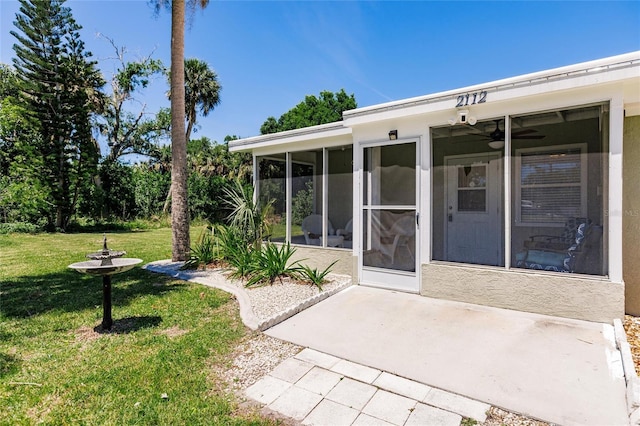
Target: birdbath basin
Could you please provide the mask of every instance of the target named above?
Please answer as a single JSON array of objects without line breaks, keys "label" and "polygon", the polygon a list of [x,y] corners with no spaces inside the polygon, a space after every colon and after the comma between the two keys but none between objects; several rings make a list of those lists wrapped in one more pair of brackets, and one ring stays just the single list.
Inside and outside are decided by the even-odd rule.
[{"label": "birdbath basin", "polygon": [[112,275],[128,271],[138,264],[142,262],[142,259],[132,258],[116,258],[111,260],[113,264],[109,265],[102,265],[102,261],[98,260],[92,260],[74,263],[68,267],[82,273],[93,275]]},{"label": "birdbath basin", "polygon": [[102,328],[105,330],[110,330],[113,324],[112,315],[111,280],[111,275],[121,273],[130,270],[136,265],[142,262],[142,259],[132,258],[121,258],[127,252],[123,251],[115,251],[107,248],[106,233],[103,237],[103,250],[99,252],[88,254],[87,257],[93,260],[74,263],[68,266],[70,268],[82,273],[93,275],[102,276],[103,282],[103,315]]}]

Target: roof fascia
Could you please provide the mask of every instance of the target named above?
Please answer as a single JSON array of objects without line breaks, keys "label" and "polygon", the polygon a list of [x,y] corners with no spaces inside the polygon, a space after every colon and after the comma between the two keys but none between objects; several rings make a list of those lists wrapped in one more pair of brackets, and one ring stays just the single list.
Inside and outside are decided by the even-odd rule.
[{"label": "roof fascia", "polygon": [[279,145],[284,145],[297,143],[301,143],[312,140],[317,141],[324,139],[328,139],[351,134],[353,129],[344,126],[344,122],[340,121],[321,125],[313,126],[281,132],[240,139],[229,142],[229,148],[230,152],[245,151],[267,147],[276,143]]},{"label": "roof fascia", "polygon": [[589,85],[602,84],[640,77],[640,50],[631,53],[544,71],[538,72],[448,91],[346,111],[343,114],[345,126],[353,126],[378,121],[455,108],[455,99],[462,94],[485,91],[492,96],[491,102],[524,96],[532,93],[532,88],[541,85],[548,85],[544,88],[538,87],[536,92],[572,89]]}]

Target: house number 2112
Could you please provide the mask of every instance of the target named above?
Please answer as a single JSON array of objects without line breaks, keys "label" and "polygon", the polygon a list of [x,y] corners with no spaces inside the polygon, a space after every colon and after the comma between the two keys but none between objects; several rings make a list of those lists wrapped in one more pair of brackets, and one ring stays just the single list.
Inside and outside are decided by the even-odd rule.
[{"label": "house number 2112", "polygon": [[474,93],[461,95],[457,96],[457,100],[456,107],[460,107],[477,104],[484,103],[486,102],[487,95],[487,91],[482,91],[480,92],[476,92]]}]

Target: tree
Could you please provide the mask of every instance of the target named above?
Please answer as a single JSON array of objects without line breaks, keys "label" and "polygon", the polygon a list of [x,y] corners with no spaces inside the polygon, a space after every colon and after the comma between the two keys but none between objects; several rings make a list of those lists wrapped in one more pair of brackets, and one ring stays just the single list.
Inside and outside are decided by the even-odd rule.
[{"label": "tree", "polygon": [[40,220],[47,213],[49,195],[41,177],[42,161],[35,150],[39,136],[32,124],[26,119],[27,114],[24,108],[18,103],[19,89],[19,81],[16,73],[11,66],[1,64],[0,69],[0,217],[3,222],[27,222],[41,225]]},{"label": "tree", "polygon": [[216,73],[210,69],[207,63],[198,59],[193,58],[185,60],[184,71],[185,69],[185,111],[187,124],[186,135],[186,142],[190,140],[192,130],[197,121],[197,109],[205,118],[220,102],[220,95],[221,87],[218,81]]},{"label": "tree", "polygon": [[[185,131],[185,86],[184,63],[185,0],[172,0],[172,6],[171,72],[171,82],[170,87],[172,95],[171,102],[172,166],[172,261],[187,261],[190,253],[189,219],[187,178],[186,161],[187,143]],[[209,0],[199,0],[199,4],[203,8],[207,6]],[[195,8],[196,0],[189,0],[191,7]]]},{"label": "tree", "polygon": [[353,94],[347,95],[343,88],[339,92],[333,93],[329,91],[321,91],[319,99],[312,95],[306,96],[304,101],[300,103],[277,119],[270,117],[264,122],[260,129],[261,134],[267,134],[334,122],[341,121],[343,112],[357,107],[357,103]]},{"label": "tree", "polygon": [[18,79],[16,74],[12,67],[4,64],[0,64],[0,176],[7,176],[9,173],[9,167],[17,153],[20,140],[26,140],[25,131],[30,123],[23,119],[25,112],[15,100],[19,94]]},{"label": "tree", "polygon": [[[206,62],[196,59],[187,59],[185,62],[185,102],[186,130],[185,138],[188,146],[192,131],[197,121],[197,109],[203,116],[207,116],[220,102],[220,98],[219,94],[221,87],[217,79],[217,74],[209,68]],[[171,197],[171,187],[165,201],[164,212],[168,210]],[[168,92],[169,97],[171,100],[171,92]],[[171,72],[168,77],[171,79]]]},{"label": "tree", "polygon": [[126,48],[118,48],[113,40],[105,36],[116,52],[116,59],[119,63],[116,72],[111,81],[111,93],[106,99],[104,108],[97,126],[101,134],[106,138],[110,151],[105,160],[111,162],[126,155],[132,154],[151,155],[155,152],[158,140],[169,133],[170,121],[169,123],[170,114],[163,109],[153,118],[147,118],[146,105],[142,104],[140,110],[135,114],[125,110],[125,105],[129,105],[135,100],[134,92],[147,87],[152,76],[156,74],[164,73],[165,69],[161,61],[153,59],[149,56],[130,62],[125,61]]},{"label": "tree", "polygon": [[19,101],[39,136],[33,143],[37,154],[41,157],[40,173],[50,195],[50,203],[53,207],[48,213],[47,221],[50,225],[65,230],[74,211],[82,185],[88,184],[95,173],[100,150],[91,134],[91,116],[99,107],[101,98],[100,89],[104,84],[95,62],[90,60],[91,54],[85,51],[79,32],[81,26],[76,23],[68,7],[63,7],[64,0],[20,0],[21,6],[14,24],[19,31],[10,31],[17,40],[13,47],[17,57],[13,59],[18,78]]}]

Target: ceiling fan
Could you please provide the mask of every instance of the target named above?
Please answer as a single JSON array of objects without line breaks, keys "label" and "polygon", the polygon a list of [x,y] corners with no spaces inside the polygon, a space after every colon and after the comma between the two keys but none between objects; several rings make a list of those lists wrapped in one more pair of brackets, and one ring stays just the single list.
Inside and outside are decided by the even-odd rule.
[{"label": "ceiling fan", "polygon": [[[511,139],[541,139],[545,137],[544,135],[530,135],[538,131],[534,129],[522,129],[524,130],[512,131],[511,135]],[[505,131],[501,130],[499,124],[502,119],[494,120],[496,127],[494,131],[487,135],[481,135],[490,141],[504,141],[505,135]]]},{"label": "ceiling fan", "polygon": [[[499,122],[500,124],[501,118],[493,121],[496,123],[496,127],[494,131],[487,135],[482,135],[482,137],[489,140],[488,144],[491,148],[496,149],[500,149],[504,147],[505,133],[504,131],[500,129]],[[538,131],[534,129],[522,129],[524,130],[512,131],[511,134],[511,139],[541,139],[545,137],[544,135],[531,135]]]}]

